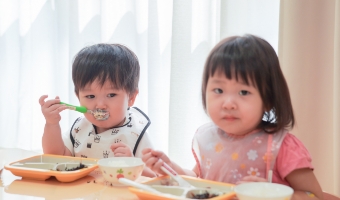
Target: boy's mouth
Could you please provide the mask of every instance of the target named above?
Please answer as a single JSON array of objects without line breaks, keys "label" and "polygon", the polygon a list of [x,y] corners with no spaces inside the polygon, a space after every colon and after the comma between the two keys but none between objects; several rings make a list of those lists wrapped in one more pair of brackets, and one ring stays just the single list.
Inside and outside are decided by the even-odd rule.
[{"label": "boy's mouth", "polygon": [[92,110],[91,112],[95,119],[100,121],[107,120],[109,117],[109,112],[106,110],[98,109],[94,109],[96,110]]}]

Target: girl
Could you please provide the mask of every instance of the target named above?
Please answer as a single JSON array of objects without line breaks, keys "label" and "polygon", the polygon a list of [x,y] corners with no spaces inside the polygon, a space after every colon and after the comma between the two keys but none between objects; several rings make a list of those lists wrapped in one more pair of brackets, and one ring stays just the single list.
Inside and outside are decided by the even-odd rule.
[{"label": "girl", "polygon": [[164,174],[160,168],[164,161],[180,174],[195,176],[205,179],[236,184],[252,181],[267,181],[268,172],[273,170],[273,182],[291,186],[295,191],[292,199],[309,199],[312,195],[316,199],[323,199],[320,186],[313,172],[310,155],[302,143],[293,135],[288,132],[294,125],[294,115],[287,84],[280,68],[278,57],[269,43],[258,37],[251,35],[246,35],[242,37],[237,36],[226,38],[215,46],[208,57],[204,68],[202,86],[202,95],[203,107],[213,121],[198,128],[193,138],[192,149],[196,164],[193,170],[185,170],[170,160],[164,153],[147,148],[143,150],[143,160],[147,166],[157,173]]}]

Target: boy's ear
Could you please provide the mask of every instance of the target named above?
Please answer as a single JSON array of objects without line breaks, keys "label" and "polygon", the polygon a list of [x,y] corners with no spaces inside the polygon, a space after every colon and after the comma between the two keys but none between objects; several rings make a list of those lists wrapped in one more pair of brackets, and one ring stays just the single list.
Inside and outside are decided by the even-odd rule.
[{"label": "boy's ear", "polygon": [[136,90],[135,92],[129,95],[128,107],[134,106],[132,105],[134,104],[137,94],[138,96],[139,91],[140,90]]}]

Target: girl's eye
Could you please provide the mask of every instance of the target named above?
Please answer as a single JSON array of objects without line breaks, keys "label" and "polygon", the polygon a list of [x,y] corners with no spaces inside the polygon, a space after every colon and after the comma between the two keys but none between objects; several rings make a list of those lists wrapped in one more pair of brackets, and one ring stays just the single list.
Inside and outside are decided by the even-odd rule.
[{"label": "girl's eye", "polygon": [[109,95],[108,93],[108,97],[113,97],[117,95],[113,93],[110,93]]},{"label": "girl's eye", "polygon": [[242,96],[246,96],[245,95],[249,94],[249,92],[245,90],[242,90],[238,93]]},{"label": "girl's eye", "polygon": [[96,97],[93,95],[88,95],[84,97],[87,97],[85,98],[92,99]]},{"label": "girl's eye", "polygon": [[218,94],[224,93],[223,92],[223,90],[218,88],[214,89],[214,92]]}]

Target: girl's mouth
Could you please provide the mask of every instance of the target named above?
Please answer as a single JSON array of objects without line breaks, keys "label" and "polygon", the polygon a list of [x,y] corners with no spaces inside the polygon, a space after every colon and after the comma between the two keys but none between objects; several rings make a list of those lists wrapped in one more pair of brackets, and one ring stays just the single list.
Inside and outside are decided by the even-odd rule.
[{"label": "girl's mouth", "polygon": [[237,119],[236,117],[230,116],[227,116],[223,117],[223,119],[229,121],[233,121]]}]

